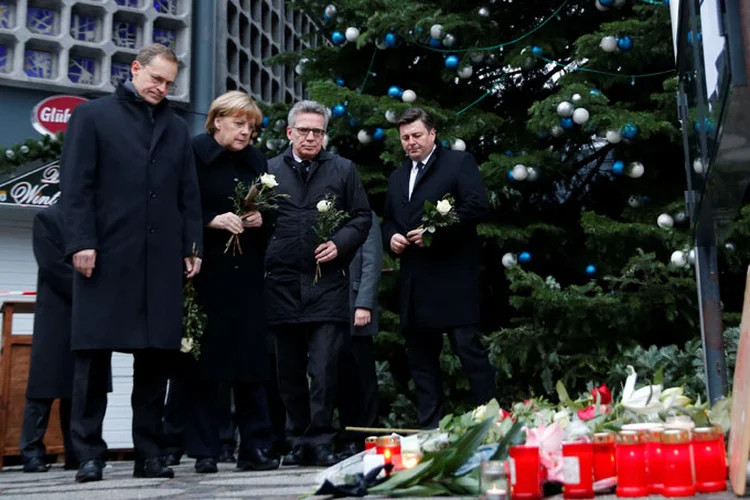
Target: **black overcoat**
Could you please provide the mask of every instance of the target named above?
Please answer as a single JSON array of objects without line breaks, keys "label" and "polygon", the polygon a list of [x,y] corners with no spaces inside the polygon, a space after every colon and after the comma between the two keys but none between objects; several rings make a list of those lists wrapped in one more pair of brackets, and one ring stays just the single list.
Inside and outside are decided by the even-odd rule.
[{"label": "black overcoat", "polygon": [[383,221],[383,244],[390,251],[390,238],[397,233],[404,235],[420,226],[426,199],[436,204],[447,192],[454,197],[460,223],[435,231],[431,247],[425,248],[409,245],[400,257],[400,310],[402,327],[411,327],[419,329],[445,329],[479,323],[479,241],[476,229],[477,223],[488,211],[488,198],[475,159],[469,154],[444,148],[438,145],[425,167],[425,171],[415,186],[410,201],[408,190],[412,162],[409,158],[390,176]]},{"label": "black overcoat", "polygon": [[[351,320],[351,334],[355,336],[375,336],[379,331],[379,309],[378,292],[383,262],[383,250],[381,229],[377,217],[373,211],[372,218],[372,226],[365,241],[357,251],[350,265],[350,288]],[[354,326],[354,314],[356,308],[364,308],[371,311],[371,322],[364,326]]]},{"label": "black overcoat", "polygon": [[62,234],[62,215],[58,204],[37,213],[33,225],[33,251],[38,267],[36,304],[34,322],[30,365],[26,396],[31,399],[52,399],[72,397],[73,368],[73,354],[70,348],[73,268],[69,258],[65,256]]},{"label": "black overcoat", "polygon": [[[269,324],[294,324],[323,322],[350,323],[348,267],[356,251],[365,240],[371,225],[371,210],[359,175],[352,161],[322,150],[312,163],[306,184],[295,166],[291,148],[285,152],[269,161],[269,172],[275,175],[279,183],[278,192],[288,194],[289,198],[282,199],[275,214],[274,229],[266,254],[266,284],[265,293]],[[315,266],[314,250],[319,244],[314,231],[318,215],[316,204],[328,194],[335,195],[338,207],[348,212],[350,217],[335,233],[331,239],[339,249],[337,258],[321,265],[322,277],[314,284]]]},{"label": "black overcoat", "polygon": [[90,278],[74,273],[72,326],[72,349],[102,349],[128,352],[144,348],[179,349],[182,335],[182,289],[184,270],[183,258],[191,255],[193,244],[202,252],[202,229],[199,193],[190,136],[186,123],[163,101],[152,109],[133,92],[121,86],[115,94],[81,104],[74,111],[68,126],[61,159],[61,187],[66,249],[68,256],[82,249],[97,249],[95,269]]},{"label": "black overcoat", "polygon": [[242,253],[224,252],[231,233],[225,230],[208,228],[207,224],[217,215],[234,211],[231,199],[234,195],[236,183],[240,181],[249,186],[263,173],[267,172],[267,161],[264,155],[250,145],[238,152],[232,152],[219,145],[209,134],[203,134],[192,139],[198,172],[204,225],[204,258],[202,271],[195,279],[198,300],[208,318],[207,327],[201,339],[201,354],[200,359],[201,375],[204,379],[227,381],[266,381],[269,372],[268,337],[263,298],[264,255],[268,238],[268,221],[260,228],[246,228],[239,237]]}]

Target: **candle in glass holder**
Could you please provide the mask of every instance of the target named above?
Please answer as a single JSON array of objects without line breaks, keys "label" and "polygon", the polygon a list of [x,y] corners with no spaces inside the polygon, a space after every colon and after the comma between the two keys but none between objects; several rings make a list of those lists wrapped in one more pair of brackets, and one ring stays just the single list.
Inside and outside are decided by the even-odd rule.
[{"label": "candle in glass holder", "polygon": [[594,456],[593,468],[594,476],[594,481],[600,481],[606,479],[611,478],[616,476],[615,447],[615,435],[612,433],[596,433],[593,438]]},{"label": "candle in glass holder", "polygon": [[365,450],[369,450],[376,447],[378,437],[374,436],[370,436],[365,439]]},{"label": "candle in glass holder", "polygon": [[413,451],[402,451],[401,456],[401,464],[404,469],[410,469],[416,467],[419,463],[422,457],[421,453]]},{"label": "candle in glass holder", "polygon": [[642,432],[646,443],[646,451],[647,473],[649,493],[655,495],[661,494],[663,489],[664,477],[664,456],[661,441],[661,436],[663,429],[655,428]]},{"label": "candle in glass holder", "polygon": [[387,464],[392,463],[393,455],[401,455],[401,449],[400,438],[397,436],[382,436],[377,438],[376,447],[376,454],[384,456],[385,462]]},{"label": "candle in glass holder", "polygon": [[642,435],[637,431],[622,431],[616,435],[616,458],[618,482],[616,492],[617,497],[640,497],[648,495],[648,488],[646,468],[646,453]]},{"label": "candle in glass holder", "polygon": [[683,429],[667,429],[662,432],[661,439],[662,451],[664,458],[664,485],[661,494],[666,497],[677,497],[694,496],[696,492],[691,447],[690,431]]},{"label": "candle in glass holder", "polygon": [[594,498],[593,478],[594,445],[590,442],[575,442],[573,443],[563,443],[562,449],[563,461],[563,472],[564,478],[563,497],[569,499]]},{"label": "candle in glass holder", "polygon": [[514,500],[537,500],[542,498],[542,469],[539,452],[539,448],[535,446],[511,446],[509,449],[509,465],[511,480],[511,498]]},{"label": "candle in glass holder", "polygon": [[695,470],[696,490],[703,493],[723,491],[726,489],[727,467],[725,450],[723,444],[723,432],[720,426],[706,428],[694,428],[692,435],[692,445]]},{"label": "candle in glass holder", "polygon": [[502,461],[494,460],[482,462],[481,469],[480,484],[481,500],[506,500],[508,488],[507,479],[506,463]]}]

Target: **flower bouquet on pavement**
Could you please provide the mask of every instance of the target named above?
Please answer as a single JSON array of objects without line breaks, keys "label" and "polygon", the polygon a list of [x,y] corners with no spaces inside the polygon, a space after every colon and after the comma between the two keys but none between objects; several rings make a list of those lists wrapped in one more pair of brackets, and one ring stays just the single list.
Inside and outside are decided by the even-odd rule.
[{"label": "flower bouquet on pavement", "polygon": [[[207,316],[197,301],[197,294],[194,287],[192,279],[188,279],[183,288],[183,315],[182,319],[183,329],[180,352],[192,354],[197,361],[200,356],[200,339],[205,329],[207,322]],[[198,257],[194,243],[192,257],[194,259]]]},{"label": "flower bouquet on pavement", "polygon": [[[274,188],[279,185],[274,174],[264,173],[257,178],[253,184],[248,187],[246,184],[240,181],[236,183],[234,196],[229,198],[233,201],[234,213],[241,218],[248,212],[270,210],[278,208],[277,201],[290,195],[275,192]],[[225,249],[225,254],[231,246],[233,250],[233,256],[237,251],[241,255],[242,251],[238,236],[233,234],[230,238]]]},{"label": "flower bouquet on pavement", "polygon": [[[349,218],[349,214],[345,211],[337,208],[335,202],[337,196],[328,194],[324,199],[319,201],[316,206],[318,213],[317,220],[314,229],[317,236],[318,245],[326,243],[340,226],[343,223]],[[317,261],[314,282],[312,283],[317,283],[318,279],[322,276],[319,262]]]},{"label": "flower bouquet on pavement", "polygon": [[431,245],[433,235],[437,229],[451,226],[459,221],[455,206],[455,199],[449,194],[447,194],[435,204],[428,200],[425,201],[424,210],[424,214],[422,218],[422,224],[418,227],[423,231],[422,238],[425,248]]}]

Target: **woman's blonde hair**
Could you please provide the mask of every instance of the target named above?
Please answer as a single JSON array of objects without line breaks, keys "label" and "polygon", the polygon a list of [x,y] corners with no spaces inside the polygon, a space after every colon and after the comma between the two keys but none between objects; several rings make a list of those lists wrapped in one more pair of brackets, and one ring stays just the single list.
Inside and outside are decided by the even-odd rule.
[{"label": "woman's blonde hair", "polygon": [[250,122],[254,124],[255,130],[251,131],[253,135],[257,135],[257,130],[261,126],[263,118],[262,112],[252,97],[243,92],[234,90],[223,94],[215,99],[210,106],[205,125],[206,131],[213,135],[215,131],[215,119],[219,117],[243,115],[247,116]]}]

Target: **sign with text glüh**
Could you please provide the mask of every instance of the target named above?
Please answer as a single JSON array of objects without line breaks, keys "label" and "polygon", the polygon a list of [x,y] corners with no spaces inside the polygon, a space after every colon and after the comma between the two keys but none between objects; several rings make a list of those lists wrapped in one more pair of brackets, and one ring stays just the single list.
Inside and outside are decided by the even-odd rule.
[{"label": "sign with text gl\u00fch", "polygon": [[32,125],[37,132],[46,135],[54,135],[67,129],[67,125],[74,109],[79,105],[88,100],[82,97],[69,95],[56,95],[47,98],[41,101],[32,109],[31,120]]},{"label": "sign with text gl\u00fch", "polygon": [[60,196],[59,175],[59,160],[55,160],[4,182],[0,184],[0,205],[46,208],[58,202]]}]

